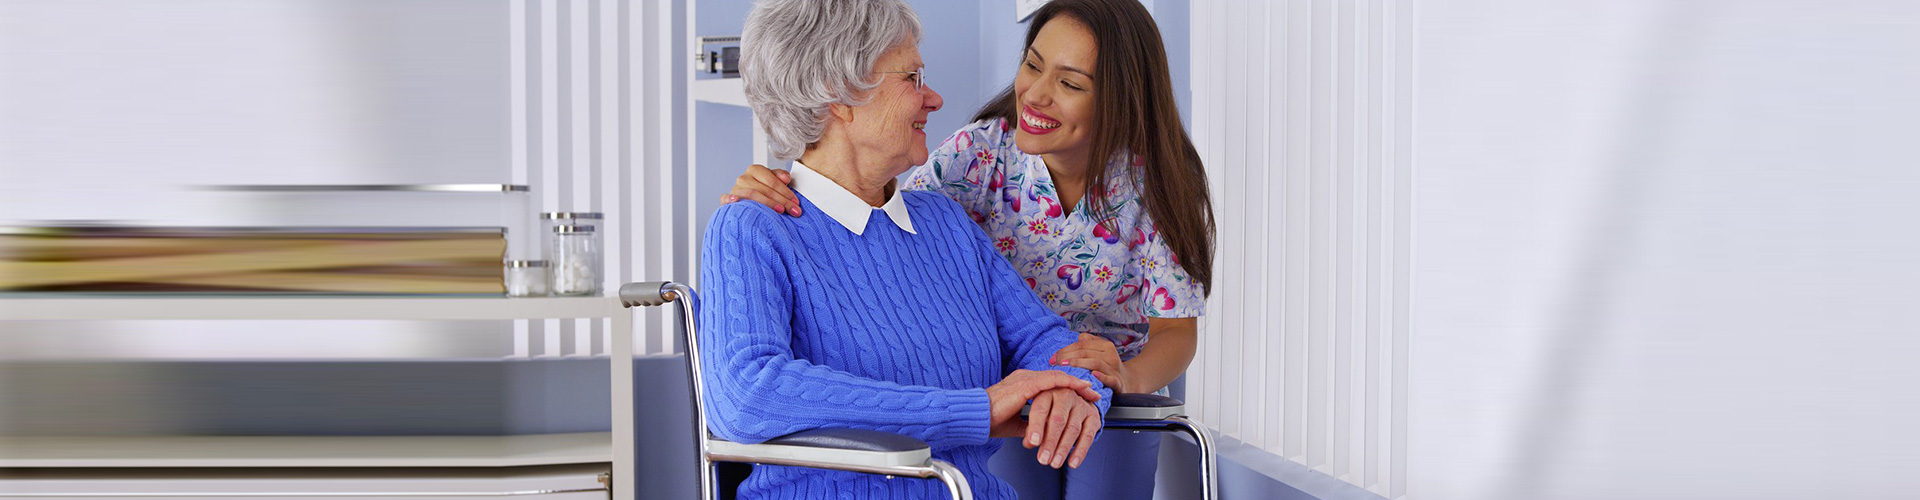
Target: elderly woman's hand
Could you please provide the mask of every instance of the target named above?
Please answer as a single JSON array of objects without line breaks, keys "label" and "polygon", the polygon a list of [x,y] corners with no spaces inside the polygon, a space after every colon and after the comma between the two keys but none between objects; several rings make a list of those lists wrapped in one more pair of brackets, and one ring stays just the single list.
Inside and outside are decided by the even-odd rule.
[{"label": "elderly woman's hand", "polygon": [[990,400],[991,429],[990,437],[1010,437],[1019,435],[1020,410],[1046,390],[1063,389],[1086,402],[1098,401],[1101,395],[1092,388],[1092,383],[1069,375],[1064,372],[1051,370],[1040,371],[1017,369],[1001,381],[986,389]]},{"label": "elderly woman's hand", "polygon": [[1028,417],[1027,435],[1022,444],[1028,448],[1038,448],[1036,456],[1039,463],[1056,469],[1065,464],[1076,469],[1081,464],[1102,425],[1102,417],[1095,406],[1067,389],[1054,389],[1042,393],[1034,398]]},{"label": "elderly woman's hand", "polygon": [[1083,332],[1076,342],[1056,352],[1051,360],[1054,365],[1073,366],[1089,370],[1101,382],[1116,393],[1142,392],[1130,386],[1128,369],[1120,359],[1116,347],[1113,342],[1103,337]]},{"label": "elderly woman's hand", "polygon": [[759,202],[779,212],[798,217],[802,213],[798,199],[789,186],[792,182],[791,174],[784,170],[773,170],[758,164],[753,164],[743,174],[738,177],[732,191],[722,196],[721,201],[724,205],[745,199]]}]

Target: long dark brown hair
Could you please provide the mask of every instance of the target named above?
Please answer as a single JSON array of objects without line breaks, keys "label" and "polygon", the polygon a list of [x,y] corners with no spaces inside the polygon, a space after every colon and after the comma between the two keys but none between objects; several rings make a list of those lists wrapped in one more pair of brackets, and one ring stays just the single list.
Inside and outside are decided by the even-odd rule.
[{"label": "long dark brown hair", "polygon": [[[1138,183],[1145,207],[1182,269],[1210,295],[1215,225],[1206,175],[1199,155],[1181,124],[1164,47],[1156,22],[1137,0],[1053,0],[1034,13],[1022,51],[1022,61],[1042,28],[1055,17],[1065,15],[1087,24],[1097,41],[1097,57],[1094,72],[1095,118],[1100,125],[1094,131],[1086,168],[1088,209],[1102,218],[1100,223],[1115,231],[1104,184],[1108,177],[1107,164],[1122,152],[1144,165]],[[1015,124],[1020,102],[1011,84],[979,110],[973,120],[1000,118]]]}]

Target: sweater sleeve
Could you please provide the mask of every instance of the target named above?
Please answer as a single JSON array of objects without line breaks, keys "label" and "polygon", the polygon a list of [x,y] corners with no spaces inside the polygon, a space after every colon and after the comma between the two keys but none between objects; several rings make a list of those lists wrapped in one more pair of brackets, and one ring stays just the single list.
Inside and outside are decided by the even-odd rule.
[{"label": "sweater sleeve", "polygon": [[705,302],[698,316],[706,400],[710,429],[722,438],[749,444],[800,431],[824,428],[859,428],[897,433],[918,438],[937,448],[984,444],[988,438],[991,405],[984,389],[946,389],[865,378],[795,357],[792,347],[794,295],[811,291],[793,289],[784,257],[792,256],[794,238],[782,226],[794,222],[780,220],[768,209],[757,204],[731,204],[722,207],[712,219],[704,240],[702,274]]},{"label": "sweater sleeve", "polygon": [[986,235],[975,227],[971,232],[975,241],[972,251],[980,261],[987,274],[987,295],[993,308],[1004,359],[1005,371],[1010,372],[1016,369],[1041,370],[1058,370],[1090,382],[1103,397],[1095,404],[1104,416],[1109,407],[1112,391],[1094,377],[1089,370],[1077,367],[1051,365],[1050,360],[1055,353],[1076,341],[1078,337],[1065,320],[1046,307],[1005,259],[993,249]]}]

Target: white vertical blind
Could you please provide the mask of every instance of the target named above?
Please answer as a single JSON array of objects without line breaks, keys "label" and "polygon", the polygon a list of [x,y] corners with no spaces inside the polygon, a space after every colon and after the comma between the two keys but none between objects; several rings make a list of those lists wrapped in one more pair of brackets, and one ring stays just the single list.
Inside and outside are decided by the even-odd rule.
[{"label": "white vertical blind", "polygon": [[[509,0],[511,38],[513,163],[515,181],[531,185],[538,211],[600,212],[607,215],[597,229],[602,236],[605,272],[602,286],[609,295],[626,282],[685,279],[673,259],[672,206],[674,128],[669,127],[671,104],[671,6],[636,0]],[[609,325],[583,320],[518,321],[516,355],[549,356],[605,354]],[[674,325],[663,309],[649,308],[637,311],[635,354],[671,353]]]},{"label": "white vertical blind", "polygon": [[1209,172],[1218,220],[1217,278],[1202,325],[1204,342],[1189,376],[1189,398],[1197,417],[1225,435],[1389,498],[1405,496],[1406,307],[1410,161],[1412,2],[1385,0],[1300,0],[1248,3],[1217,0],[1193,1],[1193,134]]}]

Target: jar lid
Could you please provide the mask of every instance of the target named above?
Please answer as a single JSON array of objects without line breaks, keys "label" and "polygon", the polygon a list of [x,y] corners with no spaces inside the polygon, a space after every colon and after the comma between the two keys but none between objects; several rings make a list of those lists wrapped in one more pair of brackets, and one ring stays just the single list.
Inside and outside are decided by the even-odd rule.
[{"label": "jar lid", "polygon": [[589,225],[561,225],[553,227],[553,232],[561,234],[582,233],[592,233],[596,231],[595,226]]},{"label": "jar lid", "polygon": [[604,218],[604,214],[597,212],[545,212],[540,214],[540,218],[548,220],[569,219],[586,219],[599,220]]},{"label": "jar lid", "polygon": [[507,268],[526,268],[549,267],[551,262],[545,260],[509,260],[504,262]]}]

